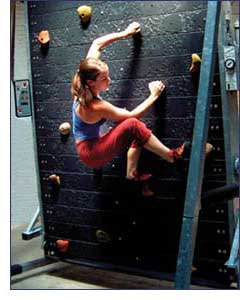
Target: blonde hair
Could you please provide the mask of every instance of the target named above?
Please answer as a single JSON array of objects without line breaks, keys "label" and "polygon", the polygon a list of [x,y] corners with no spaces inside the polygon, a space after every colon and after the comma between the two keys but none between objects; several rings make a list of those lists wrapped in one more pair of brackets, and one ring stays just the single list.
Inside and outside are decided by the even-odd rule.
[{"label": "blonde hair", "polygon": [[105,63],[98,59],[92,58],[87,58],[80,62],[79,67],[79,68],[73,78],[71,88],[71,92],[73,96],[73,97],[77,97],[78,101],[84,106],[88,106],[91,101],[92,101],[93,97],[93,95],[90,88],[87,83],[87,80],[96,80],[97,77],[106,65]]}]

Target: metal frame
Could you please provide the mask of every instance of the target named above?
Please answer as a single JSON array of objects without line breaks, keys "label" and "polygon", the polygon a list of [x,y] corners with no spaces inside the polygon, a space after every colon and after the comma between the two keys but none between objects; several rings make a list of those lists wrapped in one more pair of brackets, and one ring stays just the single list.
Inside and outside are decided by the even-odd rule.
[{"label": "metal frame", "polygon": [[[32,130],[33,137],[33,141],[35,157],[36,172],[37,182],[37,189],[39,205],[38,210],[39,217],[40,217],[42,221],[41,224],[41,233],[43,233],[42,238],[42,246],[44,242],[44,228],[43,215],[42,202],[41,200],[42,196],[41,191],[40,174],[38,162],[38,152],[37,141],[35,115],[34,109],[32,109],[32,116],[31,115],[32,120],[32,124],[33,132]],[[29,24],[28,4],[27,0],[25,3],[25,10],[26,28],[27,38],[29,42],[27,49],[29,58],[31,57],[30,48]],[[32,108],[34,107],[34,98],[32,86],[32,74],[31,69],[30,67],[29,73],[30,89],[31,95],[31,99],[32,103],[31,104]],[[31,224],[32,223],[30,223],[29,228]]]},{"label": "metal frame", "polygon": [[11,276],[19,275],[20,274],[24,272],[26,272],[32,270],[36,268],[42,267],[47,265],[50,264],[52,264],[58,262],[51,259],[51,260],[44,257],[39,259],[38,259],[27,262],[20,264],[11,265]]},{"label": "metal frame", "polygon": [[[226,81],[227,71],[225,67],[224,54],[226,47],[230,46],[235,47],[235,53],[239,52],[237,45],[234,45],[234,34],[232,30],[231,17],[231,8],[229,2],[223,2],[221,6],[221,13],[219,25],[218,45],[219,57],[220,83],[221,81],[221,96],[222,108],[223,120],[224,142],[225,153],[226,171],[226,178],[227,184],[231,184],[236,182],[236,178],[234,168],[234,161],[239,155],[239,120],[237,102],[235,99],[237,91],[227,91],[225,84]],[[231,242],[233,239],[235,224],[235,219],[233,202],[228,202],[229,232]],[[237,76],[236,68],[235,68],[233,76]],[[237,57],[235,59],[237,62]]]},{"label": "metal frame", "polygon": [[[199,210],[200,208],[200,196],[204,165],[203,148],[206,142],[206,137],[208,128],[209,106],[215,58],[217,29],[219,23],[218,43],[222,106],[223,116],[224,139],[227,183],[230,186],[236,183],[234,167],[234,161],[239,155],[238,151],[239,139],[238,114],[237,103],[234,97],[235,89],[229,89],[230,93],[226,90],[226,76],[228,76],[224,58],[226,53],[226,47],[230,46],[235,47],[235,53],[239,53],[239,48],[238,43],[234,42],[234,35],[231,29],[231,9],[229,2],[224,3],[219,1],[216,2],[208,1],[208,12],[206,24],[203,51],[203,61],[201,70],[198,97],[195,122],[193,144],[191,156],[187,187],[182,229],[178,257],[175,287],[178,289],[184,289],[189,288],[191,276],[191,267],[195,244]],[[231,266],[233,255],[237,260],[234,264],[235,268],[239,273],[239,258],[236,258],[236,251],[238,252],[239,232],[237,227],[234,236],[235,219],[233,202],[228,200],[228,211],[230,240],[233,240],[231,255],[227,265]],[[239,70],[233,70],[230,77],[234,78]],[[236,54],[235,62],[239,62]],[[239,227],[239,220],[236,226]],[[221,6],[221,16],[220,13],[220,4]]]},{"label": "metal frame", "polygon": [[[240,162],[235,158],[239,157],[239,108],[236,99],[237,98],[239,102],[239,35],[239,25],[233,24],[231,22],[231,7],[229,2],[223,2],[221,9],[221,17],[219,27],[219,37],[218,41],[219,57],[219,64],[221,87],[222,110],[223,114],[224,143],[225,149],[226,173],[227,184],[234,184],[237,180],[237,175],[239,176],[238,170],[236,168]],[[229,233],[232,244],[229,258],[225,265],[229,268],[235,269],[236,272],[238,288],[240,288],[240,270],[239,247],[239,209],[234,212],[234,204],[232,200],[228,204]],[[226,77],[228,76],[224,61],[224,50],[230,46],[235,50],[235,56],[236,66],[232,76],[236,76],[237,85],[236,90],[231,92],[227,91],[225,85]]]},{"label": "metal frame", "polygon": [[234,268],[234,269],[238,267],[239,263],[239,225],[240,227],[239,221],[239,217],[237,223],[236,228],[232,245],[230,256],[228,260],[228,261],[224,264],[230,268]]},{"label": "metal frame", "polygon": [[192,262],[195,245],[199,211],[200,209],[200,198],[203,175],[205,158],[204,150],[207,139],[209,121],[210,99],[212,92],[216,47],[217,33],[220,11],[220,1],[209,1],[208,5],[205,29],[201,69],[197,102],[194,132],[190,162],[187,185],[185,205],[184,209],[177,265],[175,281],[175,289],[188,289],[190,284]]},{"label": "metal frame", "polygon": [[40,235],[41,235],[42,231],[42,227],[41,225],[35,226],[39,219],[40,215],[40,208],[38,207],[29,225],[25,231],[23,232],[22,233],[22,239],[25,240],[29,240]]}]

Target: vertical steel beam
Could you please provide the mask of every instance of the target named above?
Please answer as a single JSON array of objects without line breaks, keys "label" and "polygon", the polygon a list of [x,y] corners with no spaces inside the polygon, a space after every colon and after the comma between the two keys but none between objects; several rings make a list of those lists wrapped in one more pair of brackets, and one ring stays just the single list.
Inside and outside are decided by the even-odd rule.
[{"label": "vertical steel beam", "polygon": [[197,103],[193,138],[187,186],[184,211],[178,256],[175,283],[175,289],[188,289],[190,284],[192,262],[195,245],[196,236],[200,203],[200,196],[204,169],[205,155],[205,146],[207,138],[209,121],[209,110],[212,91],[215,61],[215,57],[219,16],[220,12],[220,1],[209,1],[208,5],[203,47],[201,68]]},{"label": "vertical steel beam", "polygon": [[[38,151],[37,142],[36,127],[35,112],[33,108],[32,110],[32,132],[33,140],[35,165],[36,171],[37,190],[39,205],[39,213],[41,220],[41,229],[39,228],[41,230],[42,236],[42,246],[43,248],[44,241],[44,237],[45,231],[44,224],[43,205],[41,199],[42,198],[41,187],[40,173],[38,161]],[[31,63],[30,42],[29,23],[29,19],[30,17],[28,12],[28,8],[29,2],[25,0],[24,5],[24,11],[26,23],[26,27],[27,39],[29,42],[27,46],[27,54],[29,58],[29,59]],[[28,76],[30,83],[31,93],[31,97],[32,101],[31,106],[34,107],[34,98],[32,84],[32,71],[31,65],[28,71]]]}]

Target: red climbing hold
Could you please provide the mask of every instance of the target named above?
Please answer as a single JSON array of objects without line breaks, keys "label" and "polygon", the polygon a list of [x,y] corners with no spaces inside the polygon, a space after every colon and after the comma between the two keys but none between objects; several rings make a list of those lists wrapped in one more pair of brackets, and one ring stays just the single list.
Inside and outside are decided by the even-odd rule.
[{"label": "red climbing hold", "polygon": [[67,251],[69,246],[69,241],[65,240],[57,240],[56,243],[58,250],[63,253]]}]

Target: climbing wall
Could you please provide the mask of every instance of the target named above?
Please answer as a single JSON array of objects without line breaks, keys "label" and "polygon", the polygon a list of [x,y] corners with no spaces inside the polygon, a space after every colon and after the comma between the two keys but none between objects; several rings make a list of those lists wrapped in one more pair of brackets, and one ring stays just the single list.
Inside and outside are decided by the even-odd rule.
[{"label": "climbing wall", "polygon": [[[110,89],[102,96],[114,104],[131,109],[148,97],[148,83],[153,80],[163,80],[167,85],[166,91],[157,103],[142,119],[168,147],[175,147],[184,141],[192,139],[198,83],[198,77],[190,75],[191,53],[197,53],[201,56],[203,41],[207,2],[197,1],[129,1],[105,1],[83,2],[79,1],[53,2],[29,1],[29,24],[34,104],[41,188],[41,202],[43,214],[45,255],[117,270],[124,270],[157,277],[163,274],[174,274],[176,263],[184,202],[188,161],[180,171],[154,155],[143,152],[139,167],[154,174],[152,186],[156,196],[148,198],[141,197],[140,186],[134,186],[124,180],[126,165],[125,153],[112,161],[100,170],[94,170],[85,166],[77,155],[72,134],[64,137],[59,134],[58,127],[63,122],[71,122],[71,108],[72,104],[70,92],[71,79],[77,68],[80,60],[84,58],[93,39],[105,34],[122,30],[132,21],[139,21],[142,29],[141,35],[118,42],[102,50],[102,59],[108,63],[112,82]],[[227,285],[234,279],[224,266],[229,253],[228,215],[227,204],[209,205],[202,203],[194,262],[194,278],[203,278]],[[214,146],[214,150],[207,161],[203,186],[204,191],[221,186],[225,184],[225,170],[221,105],[218,70],[216,70],[213,91],[208,139]],[[80,4],[91,5],[93,14],[89,26],[83,28],[76,10]],[[42,49],[36,37],[41,30],[48,30],[51,38],[48,49]],[[53,185],[48,178],[53,174],[59,175],[61,182],[60,186]],[[64,252],[56,246],[59,240],[68,241],[68,250]],[[103,129],[105,131],[115,124],[108,123]]]}]

